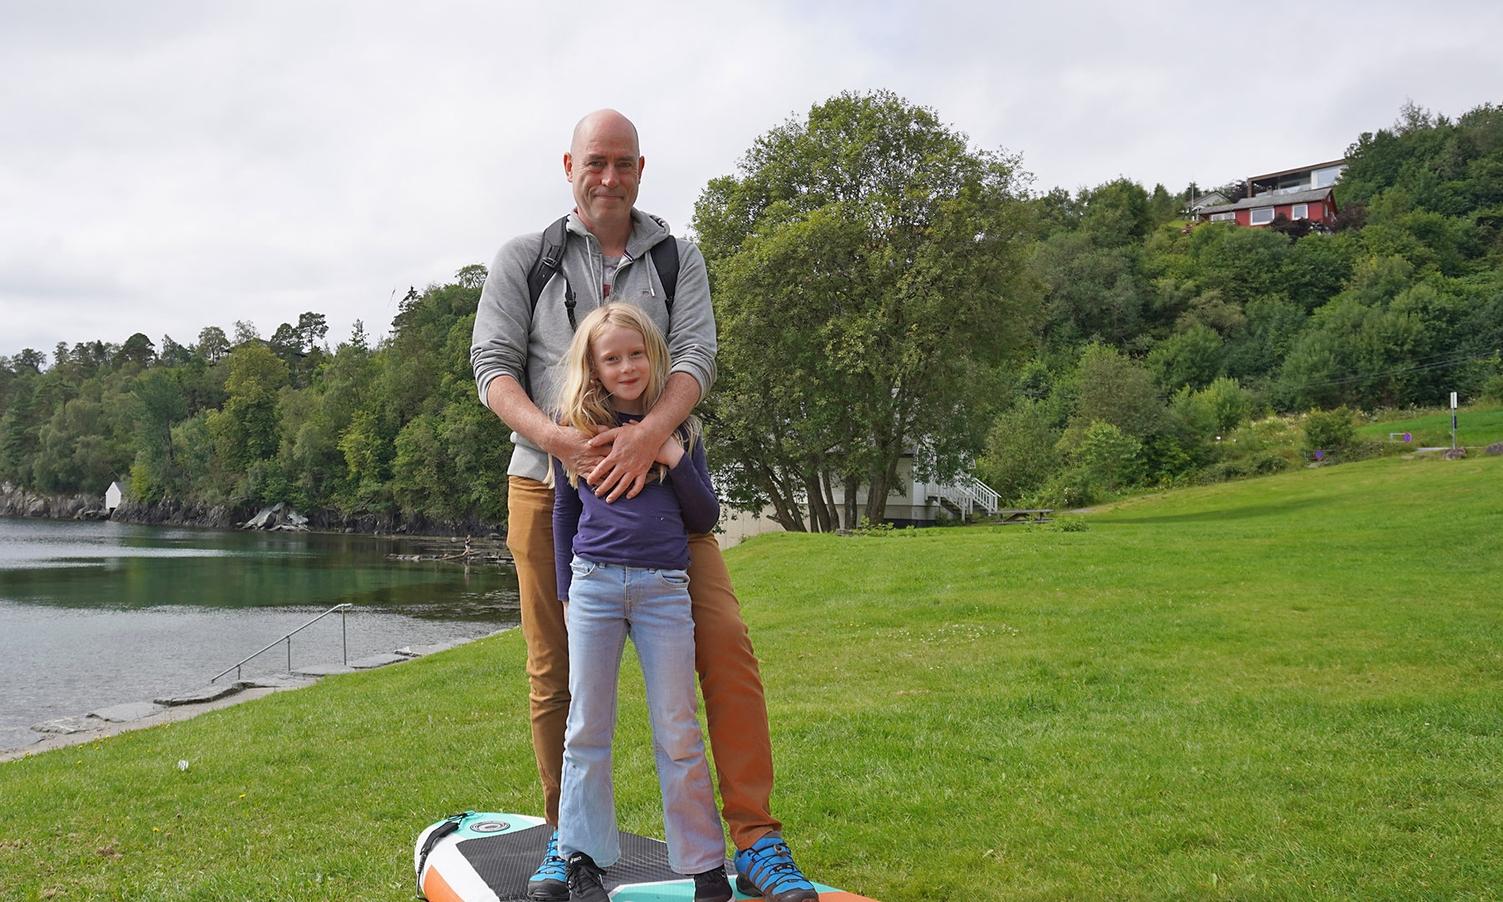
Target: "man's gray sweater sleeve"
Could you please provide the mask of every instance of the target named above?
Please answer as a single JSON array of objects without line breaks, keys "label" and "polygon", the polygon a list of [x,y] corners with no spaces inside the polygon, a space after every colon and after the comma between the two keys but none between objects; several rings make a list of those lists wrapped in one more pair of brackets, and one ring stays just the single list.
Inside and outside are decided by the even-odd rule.
[{"label": "man's gray sweater sleeve", "polygon": [[680,242],[680,271],[667,341],[672,362],[670,372],[687,372],[700,383],[701,398],[707,396],[717,377],[716,356],[718,350],[715,321],[704,258],[693,242]]},{"label": "man's gray sweater sleeve", "polygon": [[532,319],[526,275],[541,246],[542,235],[534,234],[521,236],[508,242],[497,252],[483,286],[472,332],[471,362],[481,403],[485,405],[488,384],[497,376],[510,375],[523,385]]}]

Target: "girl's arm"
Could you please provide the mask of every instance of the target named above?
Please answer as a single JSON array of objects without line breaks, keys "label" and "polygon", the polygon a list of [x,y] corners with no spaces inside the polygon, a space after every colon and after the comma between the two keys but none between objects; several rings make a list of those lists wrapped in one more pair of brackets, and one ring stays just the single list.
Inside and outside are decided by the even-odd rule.
[{"label": "girl's arm", "polygon": [[691,453],[682,453],[679,460],[668,470],[668,479],[681,506],[685,528],[691,534],[706,533],[712,531],[719,519],[719,502],[709,476],[703,440],[697,440]]},{"label": "girl's arm", "polygon": [[554,488],[553,538],[557,585],[557,596],[560,601],[567,601],[572,578],[571,562],[573,555],[573,539],[577,531],[583,504],[577,489],[569,484],[567,474],[562,463],[556,459],[550,459],[550,464],[553,468]]}]

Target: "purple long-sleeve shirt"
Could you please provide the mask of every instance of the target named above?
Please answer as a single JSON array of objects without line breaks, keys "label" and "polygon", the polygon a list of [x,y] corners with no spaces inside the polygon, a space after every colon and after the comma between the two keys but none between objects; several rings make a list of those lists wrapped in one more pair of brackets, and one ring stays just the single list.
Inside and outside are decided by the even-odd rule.
[{"label": "purple long-sleeve shirt", "polygon": [[[688,534],[710,532],[719,518],[719,504],[709,476],[703,442],[697,439],[691,452],[686,453],[661,483],[652,477],[634,499],[621,498],[611,504],[596,496],[581,477],[577,487],[570,485],[562,464],[554,459],[555,497],[553,520],[558,597],[566,601],[572,578],[570,563],[574,554],[597,563],[665,569],[684,569],[689,565]],[[639,418],[620,416],[623,422]]]}]

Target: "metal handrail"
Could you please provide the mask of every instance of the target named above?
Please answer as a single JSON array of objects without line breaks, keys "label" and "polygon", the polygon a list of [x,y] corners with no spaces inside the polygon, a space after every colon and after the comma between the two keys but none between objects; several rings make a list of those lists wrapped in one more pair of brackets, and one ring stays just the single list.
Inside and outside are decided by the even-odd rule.
[{"label": "metal handrail", "polygon": [[311,625],[337,611],[341,613],[341,621],[343,652],[343,663],[348,666],[347,624],[346,610],[353,605],[349,603],[341,603],[326,611],[238,662],[232,665],[210,679],[210,684],[232,671],[236,671],[237,680],[241,678],[241,666],[283,641],[287,643],[288,672],[292,671],[291,656],[291,637]]}]

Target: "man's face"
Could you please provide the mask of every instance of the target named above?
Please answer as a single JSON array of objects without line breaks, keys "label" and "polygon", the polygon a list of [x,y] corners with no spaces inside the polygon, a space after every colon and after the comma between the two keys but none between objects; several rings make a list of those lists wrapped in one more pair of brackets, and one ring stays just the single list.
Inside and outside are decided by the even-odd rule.
[{"label": "man's face", "polygon": [[639,179],[646,160],[640,156],[635,135],[629,124],[622,121],[605,120],[588,126],[581,132],[570,151],[563,156],[566,176],[571,183],[577,210],[587,226],[593,229],[600,225],[614,225],[629,217],[638,193]]}]

